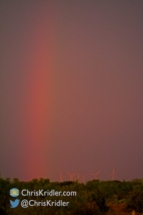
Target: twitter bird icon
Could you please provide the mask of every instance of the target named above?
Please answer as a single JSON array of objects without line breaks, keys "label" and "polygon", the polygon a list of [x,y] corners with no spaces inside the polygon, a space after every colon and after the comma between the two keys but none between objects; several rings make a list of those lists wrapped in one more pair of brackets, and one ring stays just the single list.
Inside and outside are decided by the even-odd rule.
[{"label": "twitter bird icon", "polygon": [[14,201],[10,200],[11,208],[16,208],[19,204],[20,200],[18,199],[17,199]]}]

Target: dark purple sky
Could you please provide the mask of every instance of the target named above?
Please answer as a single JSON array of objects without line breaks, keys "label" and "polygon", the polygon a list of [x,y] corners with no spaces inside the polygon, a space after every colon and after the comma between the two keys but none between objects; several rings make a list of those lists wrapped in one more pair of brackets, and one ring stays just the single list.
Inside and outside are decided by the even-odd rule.
[{"label": "dark purple sky", "polygon": [[[37,177],[47,177],[53,180],[59,180],[59,171],[63,172],[65,181],[69,179],[66,172],[79,173],[86,176],[86,180],[94,179],[92,175],[100,170],[99,178],[104,180],[111,179],[110,175],[114,166],[116,178],[120,180],[124,179],[143,178],[143,51],[143,0],[96,1],[44,1],[40,0],[22,1],[10,1],[0,0],[0,98],[1,102],[0,115],[0,172],[3,177],[17,177],[22,180],[27,180]],[[36,107],[39,103],[39,109],[28,107],[34,103]],[[44,133],[37,134],[38,128],[44,129]],[[35,115],[30,116],[35,109]],[[33,132],[36,136],[29,135]],[[35,164],[35,170],[31,170]],[[38,137],[37,143],[33,144]],[[43,113],[44,117],[39,115]]]}]

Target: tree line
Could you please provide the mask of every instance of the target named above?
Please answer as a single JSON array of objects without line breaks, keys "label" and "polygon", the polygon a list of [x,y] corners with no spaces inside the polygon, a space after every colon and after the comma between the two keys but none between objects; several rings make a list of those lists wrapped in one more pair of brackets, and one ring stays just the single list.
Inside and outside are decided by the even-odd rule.
[{"label": "tree line", "polygon": [[[8,178],[4,179],[0,177],[0,215],[21,215],[25,214],[28,215],[48,215],[46,214],[55,215],[96,215],[109,214],[113,214],[111,210],[110,205],[114,204],[119,205],[124,204],[126,211],[130,211],[134,210],[140,213],[143,213],[143,179],[135,179],[131,181],[117,181],[119,180],[106,181],[94,180],[86,182],[86,184],[75,181],[54,182],[50,182],[50,180],[41,178],[32,180],[27,182],[20,181],[15,177],[12,181]],[[25,198],[28,200],[33,199],[38,202],[39,201],[46,201],[48,198],[51,201],[57,201],[61,200],[64,202],[69,202],[67,207],[60,206],[48,207],[38,206],[40,207],[33,207],[23,208],[19,204],[17,208],[10,208],[10,200],[14,198],[10,196],[9,192],[11,188],[16,188],[20,190],[27,189],[30,191],[42,189],[46,191],[47,190],[54,190],[63,192],[66,191],[76,191],[77,195],[75,196],[49,196],[47,199],[47,196],[28,196],[24,197],[20,194],[17,198],[21,200]]]}]

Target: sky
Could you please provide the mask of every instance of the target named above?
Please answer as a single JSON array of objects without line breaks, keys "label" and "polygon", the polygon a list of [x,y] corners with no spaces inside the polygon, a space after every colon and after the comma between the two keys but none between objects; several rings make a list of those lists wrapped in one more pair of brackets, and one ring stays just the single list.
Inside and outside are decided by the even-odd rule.
[{"label": "sky", "polygon": [[143,78],[143,0],[100,1],[96,0],[69,1],[63,0],[38,0],[10,1],[0,0],[0,99],[1,103],[0,108],[0,172],[2,177],[16,178],[26,181],[36,178],[48,178],[52,181],[60,181],[60,170],[63,175],[63,180],[69,180],[68,173],[75,173],[74,180],[80,174],[81,179],[84,175],[86,181],[94,178],[93,174],[100,171],[98,176],[100,180],[111,180],[111,174],[114,167],[116,180],[131,180],[137,178],[143,178]]}]

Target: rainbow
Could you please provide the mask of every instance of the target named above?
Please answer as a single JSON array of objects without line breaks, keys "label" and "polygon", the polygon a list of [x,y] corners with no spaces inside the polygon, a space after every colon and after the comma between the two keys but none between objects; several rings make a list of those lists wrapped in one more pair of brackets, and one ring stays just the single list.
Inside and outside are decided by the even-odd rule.
[{"label": "rainbow", "polygon": [[27,180],[32,180],[30,179],[44,177],[48,175],[48,163],[47,165],[48,160],[46,154],[47,144],[47,138],[46,140],[48,129],[48,117],[50,113],[49,108],[50,101],[51,69],[51,60],[49,52],[51,41],[49,37],[47,38],[42,29],[37,28],[36,32],[33,31],[31,38],[28,45],[28,53],[26,69],[25,73],[26,77],[26,92],[24,92],[23,125],[23,143],[22,147],[23,153],[23,165],[22,169],[23,173],[23,177]]}]

